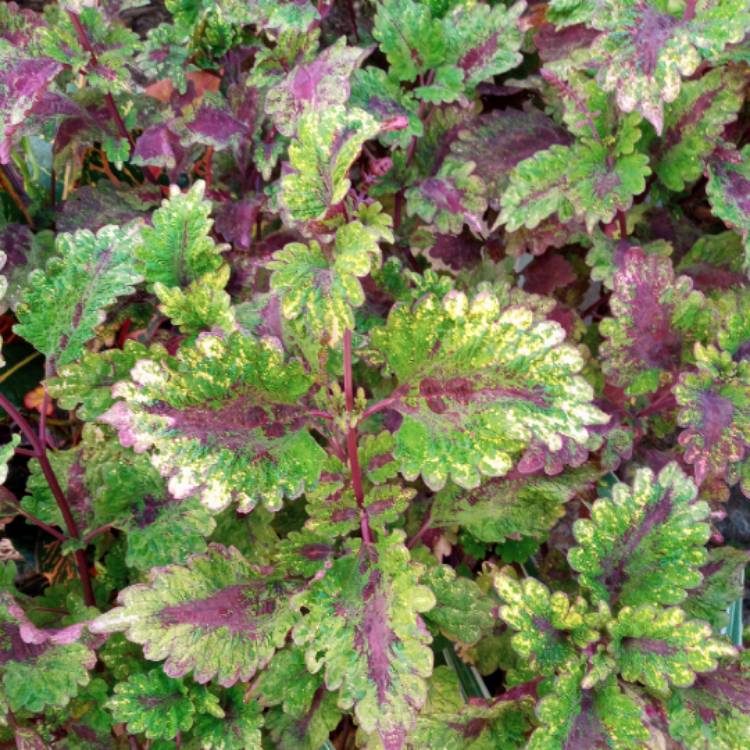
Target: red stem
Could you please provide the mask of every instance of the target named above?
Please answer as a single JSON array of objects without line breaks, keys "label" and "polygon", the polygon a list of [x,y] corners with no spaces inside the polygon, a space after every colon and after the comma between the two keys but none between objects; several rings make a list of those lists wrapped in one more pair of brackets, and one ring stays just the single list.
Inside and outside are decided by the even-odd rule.
[{"label": "red stem", "polygon": [[[41,469],[63,517],[70,538],[79,539],[80,535],[77,524],[72,514],[69,504],[49,461],[44,443],[40,442],[39,437],[26,419],[18,410],[4,395],[0,393],[0,408],[4,409],[28,440],[34,450]],[[96,604],[86,558],[83,550],[76,550],[75,555],[76,564],[83,589],[85,602],[89,606],[95,606]]]},{"label": "red stem", "polygon": [[626,216],[624,211],[618,209],[617,214],[617,219],[619,226],[620,235],[620,239],[622,240],[626,239],[628,235],[627,226]]},{"label": "red stem", "polygon": [[352,25],[353,35],[356,42],[359,43],[360,39],[358,32],[357,23],[357,18],[353,0],[347,0],[347,6],[351,24]]},{"label": "red stem", "polygon": [[[77,13],[69,9],[67,12],[75,29],[81,46],[90,54],[93,65],[97,67],[98,63],[97,56],[86,31]],[[109,113],[120,135],[127,140],[132,148],[135,144],[133,137],[128,131],[111,94],[107,93],[105,96],[105,102]]]},{"label": "red stem", "polygon": [[687,0],[683,16],[683,20],[688,22],[693,20],[695,16],[696,12],[697,0]]},{"label": "red stem", "polygon": [[347,451],[351,473],[353,490],[360,512],[360,523],[362,538],[366,545],[372,544],[372,535],[366,510],[364,506],[364,492],[361,469],[358,457],[358,433],[356,425],[352,421],[352,414],[354,406],[353,376],[352,363],[352,331],[348,328],[344,334],[344,386],[346,410],[349,418],[349,424],[347,432]]}]

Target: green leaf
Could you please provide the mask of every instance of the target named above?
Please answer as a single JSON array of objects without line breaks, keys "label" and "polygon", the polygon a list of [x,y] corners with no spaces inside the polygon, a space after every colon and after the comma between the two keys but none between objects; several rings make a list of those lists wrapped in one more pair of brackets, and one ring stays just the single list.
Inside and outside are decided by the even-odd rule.
[{"label": "green leaf", "polygon": [[566,470],[557,476],[550,477],[542,475],[488,479],[476,488],[467,490],[450,483],[435,496],[430,526],[437,527],[461,525],[479,540],[486,542],[501,542],[519,534],[539,538],[545,535],[564,513],[565,503],[591,484],[597,475],[588,468]]},{"label": "green leaf", "polygon": [[583,364],[579,351],[563,343],[564,331],[556,322],[536,320],[533,311],[515,306],[503,309],[496,295],[484,290],[470,301],[462,292],[450,291],[443,299],[429,292],[413,304],[397,303],[390,312],[385,325],[372,331],[372,345],[384,355],[387,369],[398,381],[391,407],[404,416],[397,433],[394,454],[406,479],[413,479],[421,475],[433,491],[442,488],[449,477],[465,488],[478,486],[481,474],[499,476],[508,473],[519,453],[534,439],[543,443],[551,450],[559,450],[564,436],[580,444],[588,439],[587,425],[602,424],[609,419],[591,404],[592,388],[577,374]]},{"label": "green leaf", "polygon": [[684,611],[677,607],[661,609],[648,604],[635,608],[629,606],[621,609],[616,619],[608,626],[611,642],[609,649],[614,657],[620,674],[627,682],[639,682],[660,694],[667,693],[669,685],[684,687],[693,684],[697,673],[710,672],[716,669],[720,658],[735,655],[735,650],[727,641],[713,638],[709,624],[696,620],[687,621]]},{"label": "green leaf", "polygon": [[673,691],[667,703],[670,736],[680,743],[680,747],[716,750],[737,750],[750,744],[750,725],[747,721],[747,712],[750,707],[750,671],[745,657],[744,664],[723,664],[716,671],[699,674],[691,687]]},{"label": "green leaf", "polygon": [[128,732],[135,734],[143,733],[146,738],[171,740],[179,733],[189,730],[193,726],[195,711],[195,707],[188,690],[181,680],[170,679],[159,667],[146,672],[132,675],[124,682],[117,683],[114,688],[114,693],[107,703],[107,708],[111,711],[115,722],[126,724]]},{"label": "green leaf", "polygon": [[433,18],[429,8],[426,4],[411,0],[383,0],[378,2],[373,31],[373,35],[378,42],[382,53],[386,56],[392,72],[400,81],[414,81],[421,74],[443,62],[446,55],[446,45],[444,28],[439,19]]},{"label": "green leaf", "polygon": [[750,269],[750,207],[747,203],[747,193],[750,186],[750,146],[745,146],[740,152],[719,148],[708,161],[706,173],[708,178],[706,191],[713,213],[730,227],[738,231],[742,235],[745,251],[745,270]]},{"label": "green leaf", "polygon": [[158,360],[166,356],[166,352],[159,344],[148,347],[134,340],[128,340],[122,349],[117,348],[95,353],[86,352],[76,361],[58,368],[57,375],[47,381],[48,390],[52,398],[56,398],[61,408],[70,410],[77,409],[77,415],[80,419],[88,421],[94,420],[114,404],[115,399],[112,395],[112,385],[127,378],[131,370],[140,359]]},{"label": "green leaf", "polygon": [[141,235],[142,241],[134,248],[139,270],[149,284],[160,283],[166,287],[184,287],[209,272],[216,271],[222,264],[221,254],[226,246],[217,245],[209,235],[214,222],[209,218],[212,203],[204,198],[205,182],[198,180],[187,193],[182,193],[176,185],[170,186],[170,198],[162,200],[162,206],[152,213],[152,226],[143,228]]},{"label": "green leaf", "polygon": [[123,227],[105,226],[95,235],[88,230],[80,230],[72,234],[58,234],[56,241],[57,255],[51,259],[44,270],[38,268],[31,272],[26,289],[17,310],[18,323],[14,330],[59,366],[71,363],[83,354],[85,344],[94,337],[96,327],[104,321],[107,308],[119,297],[133,293],[135,285],[141,278],[133,267],[133,251],[138,229],[132,225]]},{"label": "green leaf", "polygon": [[81,637],[82,625],[74,625],[58,630],[41,630],[31,623],[21,608],[8,593],[1,593],[0,598],[0,670],[3,698],[11,710],[38,713],[49,707],[64,707],[77,694],[79,687],[89,683],[89,671],[96,664],[96,655],[88,646],[76,641]]},{"label": "green leaf", "polygon": [[519,18],[527,6],[519,1],[507,9],[504,5],[474,4],[461,2],[442,19],[443,32],[447,43],[449,58],[463,75],[466,87],[473,87],[519,65],[522,60],[520,51],[523,36],[519,26]]},{"label": "green leaf", "polygon": [[418,583],[424,568],[409,560],[409,553],[403,543],[404,533],[398,531],[374,544],[360,544],[358,540],[352,540],[352,552],[334,561],[324,577],[295,599],[295,606],[307,610],[293,631],[294,643],[306,646],[306,664],[312,673],[324,669],[326,688],[339,691],[338,706],[345,710],[352,708],[360,728],[366,733],[376,733],[387,750],[402,750],[415,720],[415,712],[423,705],[426,695],[425,678],[432,672],[432,653],[429,647],[430,637],[418,615],[435,605],[431,591]]},{"label": "green leaf", "polygon": [[442,635],[453,641],[469,644],[477,643],[485,631],[491,630],[495,622],[493,611],[497,602],[482,591],[474,580],[461,576],[457,576],[453,568],[447,565],[437,565],[429,569],[421,581],[434,593],[436,605],[424,615],[425,620],[437,627]]},{"label": "green leaf", "polygon": [[692,465],[696,483],[700,485],[706,478],[724,475],[728,465],[739,463],[745,456],[750,440],[750,362],[744,359],[736,361],[730,352],[697,343],[694,349],[696,369],[683,373],[673,391],[680,407],[677,419],[678,424],[685,428],[679,436],[679,443],[684,449],[684,457],[687,463]]},{"label": "green leaf", "polygon": [[475,164],[471,162],[462,162],[449,157],[442,164],[437,174],[418,183],[406,191],[407,211],[409,216],[417,215],[426,222],[433,224],[442,233],[460,234],[464,223],[480,235],[483,231],[482,217],[487,208],[484,183],[479,177],[473,174]]},{"label": "green leaf", "polygon": [[551,690],[539,703],[537,713],[541,726],[532,734],[526,750],[590,750],[594,748],[610,748],[614,750],[635,750],[645,747],[645,741],[649,739],[649,733],[644,725],[641,706],[629,695],[622,690],[615,679],[610,678],[597,688],[585,690],[581,687],[583,676],[583,666],[574,662],[556,678]]},{"label": "green leaf", "polygon": [[151,449],[153,463],[168,480],[169,490],[177,500],[199,493],[205,506],[216,513],[235,499],[242,511],[249,512],[260,499],[273,509],[278,509],[284,496],[295,497],[318,480],[324,453],[307,429],[309,414],[305,397],[313,383],[299,361],[286,362],[277,338],[254,339],[237,332],[226,337],[207,333],[190,346],[183,346],[176,357],[165,361],[141,360],[132,372],[132,381],[119,383],[114,392],[126,400],[117,402],[100,419],[118,430],[121,443],[139,453]]},{"label": "green leaf", "polygon": [[337,706],[337,694],[325,690],[322,673],[311,674],[306,667],[304,652],[298,648],[290,648],[278,653],[259,679],[258,695],[264,705],[272,707],[267,714],[267,727],[272,738],[280,750],[319,750],[340,721],[342,713]]},{"label": "green leaf", "polygon": [[675,101],[681,90],[682,78],[693,74],[703,58],[718,54],[729,44],[739,42],[750,27],[750,13],[744,0],[705,0],[697,3],[695,17],[690,20],[683,20],[663,10],[662,4],[629,0],[609,0],[596,8],[592,25],[605,32],[593,43],[592,58],[600,64],[598,80],[604,91],[615,92],[618,107],[625,112],[638,111],[653,124],[659,135],[663,129],[663,104]]},{"label": "green leaf", "polygon": [[700,566],[706,562],[705,544],[711,533],[706,521],[709,509],[705,502],[696,501],[697,489],[676,463],[670,463],[656,475],[649,469],[637,469],[632,487],[621,482],[614,486],[610,497],[597,500],[591,510],[591,519],[577,519],[572,530],[578,543],[568,554],[569,563],[579,574],[579,581],[595,601],[633,605],[648,603],[675,604],[683,600],[687,590],[699,585],[701,580]]},{"label": "green leaf", "polygon": [[165,286],[160,282],[154,283],[154,292],[161,303],[159,309],[186,334],[195,334],[202,330],[220,329],[228,333],[237,327],[229,294],[224,291],[230,276],[230,266],[224,265],[213,272],[208,272],[190,283],[186,289]]},{"label": "green leaf", "polygon": [[747,81],[744,73],[734,67],[713,69],[697,80],[685,83],[678,97],[672,105],[667,108],[664,121],[665,133],[663,142],[659,144],[659,155],[653,170],[662,182],[672,190],[680,191],[701,177],[706,160],[714,149],[727,124],[735,120],[744,100],[744,90]]},{"label": "green leaf", "polygon": [[196,716],[191,739],[186,746],[191,750],[262,750],[261,728],[264,724],[264,716],[260,706],[256,701],[246,700],[247,688],[243,685],[237,685],[222,692],[220,699],[220,710],[213,713],[202,713]]},{"label": "green leaf", "polygon": [[292,171],[281,178],[280,202],[286,211],[290,220],[302,222],[323,219],[329,209],[342,201],[350,188],[348,171],[359,155],[364,142],[378,134],[381,126],[371,115],[360,109],[347,110],[342,106],[334,106],[321,111],[311,111],[304,114],[299,121],[296,137],[289,146],[289,163]]},{"label": "green leaf", "polygon": [[349,79],[371,50],[347,46],[345,37],[341,37],[311,60],[303,60],[293,67],[284,78],[269,89],[266,100],[266,111],[280,133],[288,137],[294,137],[299,118],[307,111],[324,111],[329,108],[346,104],[350,91]]},{"label": "green leaf", "polygon": [[282,314],[287,319],[293,320],[302,317],[313,338],[334,347],[341,341],[344,331],[354,327],[353,309],[362,305],[365,297],[359,278],[368,275],[372,269],[380,266],[379,230],[370,228],[356,220],[340,227],[336,233],[334,247],[321,247],[317,241],[311,240],[309,244],[291,243],[275,254],[273,260],[265,265],[273,271],[270,287],[280,293]]},{"label": "green leaf", "polygon": [[550,592],[545,585],[533,578],[518,581],[506,573],[495,576],[494,585],[504,605],[499,610],[499,617],[516,631],[511,640],[512,646],[519,655],[535,672],[549,675],[576,656],[577,652],[599,638],[599,627],[605,611],[592,612],[587,602],[580,596],[573,599],[561,591]]},{"label": "green leaf", "polygon": [[137,584],[122,591],[118,598],[119,606],[94,620],[90,627],[93,631],[102,633],[123,632],[130,641],[143,645],[146,658],[157,661],[165,660],[164,673],[176,678],[191,672],[197,682],[204,683],[216,678],[219,684],[229,687],[239,680],[247,681],[270,660],[276,650],[283,645],[298,616],[286,600],[295,591],[292,584],[262,573],[244,559],[236,549],[213,544],[206,555],[193,557],[187,567],[172,566],[151,571],[149,584]]},{"label": "green leaf", "polygon": [[9,442],[0,446],[0,484],[4,484],[7,478],[8,472],[8,463],[12,458],[14,454],[15,448],[19,445],[21,440],[20,435],[12,434]]},{"label": "green leaf", "polygon": [[519,163],[510,173],[508,186],[501,199],[502,209],[498,221],[506,225],[507,231],[514,231],[524,226],[532,230],[544,219],[554,214],[565,224],[575,218],[586,222],[590,232],[599,221],[606,223],[611,222],[617,211],[624,211],[630,208],[634,196],[644,192],[646,185],[645,179],[650,173],[647,156],[635,151],[632,145],[628,151],[612,154],[604,142],[588,141],[569,146],[555,145]]},{"label": "green leaf", "polygon": [[700,585],[688,591],[688,597],[681,605],[688,616],[708,621],[717,632],[728,625],[728,609],[737,599],[742,600],[744,588],[743,572],[750,561],[750,552],[726,546],[709,549],[707,562],[701,567],[702,581]]},{"label": "green leaf", "polygon": [[657,390],[659,386],[670,380],[681,365],[683,349],[694,342],[701,332],[712,327],[713,321],[705,315],[707,301],[701,293],[693,290],[693,281],[686,276],[675,277],[671,260],[657,255],[648,255],[635,248],[623,252],[619,267],[613,277],[614,292],[610,298],[611,317],[605,318],[600,324],[600,332],[605,339],[600,348],[603,370],[611,382],[624,389],[627,395],[639,395]]},{"label": "green leaf", "polygon": [[516,750],[524,744],[529,722],[528,702],[502,699],[490,700],[474,699],[469,703],[463,702],[456,673],[450,667],[442,666],[436,669],[430,680],[427,703],[419,715],[416,728],[410,738],[409,747],[418,750],[429,748],[444,750]]}]

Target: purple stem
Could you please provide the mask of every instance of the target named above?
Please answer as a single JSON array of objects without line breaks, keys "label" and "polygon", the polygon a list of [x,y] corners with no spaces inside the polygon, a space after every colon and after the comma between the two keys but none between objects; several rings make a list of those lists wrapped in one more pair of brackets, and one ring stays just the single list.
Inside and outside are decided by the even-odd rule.
[{"label": "purple stem", "polygon": [[[41,443],[38,436],[27,420],[18,410],[4,395],[0,393],[0,407],[5,411],[26,437],[34,450],[41,469],[63,517],[70,539],[80,539],[80,533],[66,497],[48,459],[45,445]],[[84,597],[87,606],[95,606],[96,604],[85,554],[83,550],[76,550],[74,554],[79,575],[83,589]]]},{"label": "purple stem", "polygon": [[344,386],[346,409],[350,424],[347,433],[347,451],[352,479],[352,486],[360,512],[360,524],[363,542],[368,545],[372,544],[372,535],[366,510],[364,506],[364,492],[362,480],[362,474],[358,456],[358,433],[356,425],[352,423],[351,418],[354,406],[353,376],[352,365],[352,331],[348,328],[344,334]]},{"label": "purple stem", "polygon": [[[91,56],[91,61],[94,66],[98,66],[98,60],[94,49],[89,38],[85,28],[76,12],[69,10],[67,12],[75,29],[79,41],[81,45]],[[134,139],[128,131],[111,94],[107,93],[105,96],[105,102],[109,113],[120,135],[128,141],[132,148],[135,144]]]},{"label": "purple stem", "polygon": [[683,16],[683,20],[687,22],[691,21],[694,19],[696,12],[697,0],[687,0]]}]

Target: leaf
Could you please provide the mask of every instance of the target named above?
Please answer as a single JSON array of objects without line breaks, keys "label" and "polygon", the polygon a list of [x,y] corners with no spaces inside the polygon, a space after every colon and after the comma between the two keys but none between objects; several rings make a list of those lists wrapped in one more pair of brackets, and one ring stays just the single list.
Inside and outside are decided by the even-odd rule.
[{"label": "leaf", "polygon": [[[345,330],[355,327],[353,308],[361,306],[366,298],[359,279],[380,266],[381,256],[378,240],[381,235],[355,220],[339,228],[336,233],[334,247],[321,247],[317,241],[311,240],[309,244],[291,243],[275,254],[272,261],[265,265],[273,272],[270,287],[280,293],[282,314],[287,319],[293,320],[301,317],[315,339],[334,347],[340,342]],[[385,235],[391,238],[390,230],[386,228]]]},{"label": "leaf", "polygon": [[609,419],[591,404],[591,388],[576,374],[583,365],[578,350],[563,344],[564,332],[555,322],[536,320],[530,310],[513,306],[502,309],[497,297],[485,290],[470,301],[462,292],[451,291],[443,299],[430,292],[413,304],[397,303],[391,310],[385,325],[372,331],[372,345],[384,355],[388,371],[399,381],[392,407],[404,416],[396,436],[394,455],[404,476],[411,480],[421,475],[433,491],[443,487],[448,478],[465,488],[478,486],[481,474],[499,476],[508,473],[518,453],[534,438],[557,450],[564,436],[583,443],[588,437],[587,425],[605,423]]},{"label": "leaf", "polygon": [[0,631],[2,638],[0,657],[3,697],[11,710],[37,713],[51,707],[64,707],[76,694],[80,686],[86,685],[89,680],[88,670],[92,669],[97,661],[94,651],[79,641],[83,625],[73,625],[57,630],[41,630],[31,623],[21,608],[9,594],[0,594]]},{"label": "leaf", "polygon": [[278,509],[284,496],[295,497],[318,480],[324,454],[307,429],[309,418],[305,397],[313,384],[298,360],[286,362],[278,340],[269,338],[258,340],[236,332],[227,336],[203,334],[192,346],[182,346],[176,358],[160,361],[140,360],[131,372],[132,381],[117,384],[114,394],[126,400],[117,402],[99,419],[118,430],[121,443],[139,453],[151,451],[153,465],[168,479],[169,490],[177,500],[199,494],[204,505],[215,513],[236,500],[242,512],[250,512],[260,499],[272,509]]},{"label": "leaf", "polygon": [[17,310],[18,324],[13,329],[59,366],[71,363],[83,354],[85,344],[94,337],[96,327],[104,321],[107,308],[118,298],[132,293],[135,285],[141,278],[134,268],[132,253],[138,230],[132,226],[121,227],[105,226],[95,234],[87,230],[57,235],[56,243],[57,255],[50,259],[45,270],[36,269],[30,273],[27,287]]},{"label": "leaf", "polygon": [[750,552],[730,547],[717,547],[709,550],[707,562],[701,567],[702,583],[688,591],[688,597],[681,605],[689,616],[708,621],[717,632],[726,626],[728,621],[727,610],[734,601],[742,599],[744,590],[743,573],[750,560]]},{"label": "leaf", "polygon": [[663,104],[675,101],[681,90],[682,78],[692,75],[703,58],[718,54],[728,45],[740,41],[750,26],[750,14],[743,0],[705,0],[697,4],[695,17],[688,21],[662,11],[659,5],[643,0],[609,0],[595,11],[592,23],[595,28],[605,31],[595,42],[592,49],[592,57],[601,63],[598,80],[604,91],[615,92],[618,107],[624,112],[638,111],[653,124],[660,135],[663,129]]},{"label": "leaf", "polygon": [[115,722],[125,724],[129,733],[134,734],[143,733],[146,738],[171,740],[179,733],[190,729],[194,721],[195,707],[184,684],[180,680],[170,679],[159,667],[144,673],[140,673],[129,676],[127,681],[117,683],[114,688],[114,693],[107,703],[107,708],[111,711]]},{"label": "leaf", "polygon": [[418,183],[406,191],[407,207],[408,216],[417,215],[426,222],[434,224],[441,233],[460,234],[464,221],[475,233],[482,234],[483,225],[482,218],[487,207],[482,180],[473,174],[474,162],[461,162],[449,158],[444,161],[437,174]]},{"label": "leaf", "polygon": [[554,145],[521,162],[511,171],[507,188],[501,198],[501,213],[497,221],[506,225],[507,231],[514,231],[524,226],[532,230],[544,219],[554,214],[565,224],[575,218],[584,220],[590,232],[598,221],[606,223],[611,222],[617,211],[627,210],[632,204],[633,197],[643,192],[646,186],[645,179],[650,173],[647,156],[634,150],[633,141],[625,150],[611,154],[605,143],[585,142],[570,146]]},{"label": "leaf", "polygon": [[409,553],[403,544],[404,532],[398,531],[371,545],[352,540],[352,552],[334,561],[325,576],[296,598],[294,606],[308,610],[293,631],[294,643],[306,647],[306,665],[314,673],[324,668],[326,688],[339,691],[338,706],[345,710],[353,707],[359,727],[366,733],[377,733],[385,750],[400,750],[405,747],[407,735],[414,723],[415,713],[423,704],[426,696],[425,678],[432,672],[432,653],[429,647],[430,638],[419,616],[434,605],[433,593],[418,583],[423,568],[409,560]]},{"label": "leaf", "polygon": [[358,157],[364,142],[378,134],[381,125],[364,110],[355,109],[347,110],[341,106],[334,106],[321,111],[310,111],[300,117],[296,137],[289,146],[289,164],[292,170],[281,178],[280,200],[291,221],[309,221],[323,219],[329,209],[342,201],[350,188],[349,170]]},{"label": "leaf", "polygon": [[565,130],[556,125],[552,119],[538,110],[520,110],[506,109],[493,111],[476,118],[458,132],[458,138],[451,143],[451,153],[460,160],[475,162],[474,174],[484,181],[488,201],[491,207],[498,209],[511,171],[518,163],[553,145],[570,145],[572,140]]},{"label": "leaf", "polygon": [[750,708],[750,678],[747,667],[740,664],[724,664],[715,671],[699,674],[691,687],[673,691],[672,695],[667,704],[670,736],[681,743],[681,747],[709,748],[719,750],[733,750],[750,742],[750,727],[745,719]]},{"label": "leaf", "polygon": [[443,750],[514,750],[523,745],[528,727],[528,707],[522,702],[502,698],[491,700],[473,698],[464,704],[456,674],[450,667],[440,666],[435,671],[431,679],[427,703],[419,715],[416,728],[410,738],[409,746],[415,750],[423,748],[439,748]]},{"label": "leaf", "polygon": [[648,603],[675,604],[683,600],[687,590],[699,585],[701,580],[700,568],[706,561],[705,545],[711,533],[706,520],[709,508],[705,502],[696,501],[697,489],[676,463],[670,463],[656,475],[648,468],[638,469],[631,487],[623,483],[615,484],[610,497],[597,500],[591,510],[591,518],[576,520],[573,529],[578,546],[570,550],[568,557],[571,567],[579,573],[579,582],[591,595],[593,600],[624,605],[636,605]]},{"label": "leaf", "polygon": [[396,144],[402,148],[407,148],[413,137],[421,137],[424,131],[423,124],[418,114],[419,104],[412,92],[403,89],[396,77],[377,67],[369,66],[355,70],[351,80],[351,95],[348,103],[371,113],[381,122],[401,120],[406,122],[406,127],[400,129],[381,132],[378,137],[383,144],[388,145]]},{"label": "leaf", "polygon": [[734,648],[726,641],[712,638],[710,626],[706,623],[696,620],[688,621],[683,610],[678,608],[660,609],[651,605],[643,605],[636,608],[629,606],[623,607],[608,629],[612,640],[609,650],[613,655],[623,679],[629,682],[639,682],[658,693],[665,694],[670,684],[676,687],[684,687],[693,684],[697,673],[714,671],[717,667],[719,658],[731,656],[735,653]]},{"label": "leaf", "polygon": [[306,667],[304,653],[300,648],[292,648],[278,652],[259,680],[258,692],[263,705],[274,707],[267,714],[267,725],[270,735],[280,750],[319,750],[339,723],[342,714],[336,704],[337,695],[324,689],[322,673],[311,674]]},{"label": "leaf", "polygon": [[491,630],[495,621],[493,614],[495,601],[483,592],[473,579],[457,575],[453,568],[447,565],[438,565],[430,568],[422,580],[423,584],[432,590],[436,603],[434,607],[424,615],[426,620],[436,626],[443,635],[453,641],[458,641],[465,644],[472,644],[477,642],[485,631]]},{"label": "leaf", "polygon": [[254,701],[245,701],[246,689],[243,685],[237,685],[222,692],[220,716],[210,713],[201,713],[196,717],[192,733],[194,740],[188,747],[198,750],[261,750],[261,728],[264,724],[264,716],[258,703]]},{"label": "leaf", "polygon": [[676,419],[683,429],[678,441],[684,449],[684,460],[692,466],[696,483],[701,484],[709,476],[723,476],[729,465],[739,462],[745,457],[750,439],[750,362],[743,359],[735,362],[729,352],[697,343],[694,350],[697,369],[683,373],[674,389],[676,400],[681,408]]},{"label": "leaf", "polygon": [[3,54],[0,65],[0,140],[0,164],[8,164],[11,160],[11,151],[16,132],[22,128],[28,117],[43,97],[56,77],[64,69],[62,64],[48,57],[37,57],[25,59],[7,59]]},{"label": "leaf", "polygon": [[462,73],[466,87],[473,87],[519,65],[522,59],[520,52],[522,34],[519,25],[519,18],[526,7],[524,2],[517,2],[509,8],[499,5],[480,4],[472,5],[460,3],[442,19],[443,31],[447,44],[449,57]]},{"label": "leaf", "polygon": [[269,90],[266,101],[266,110],[279,132],[288,137],[293,137],[300,118],[307,111],[322,112],[329,108],[346,104],[350,93],[350,77],[372,50],[346,46],[346,37],[342,37],[326,48],[312,60],[303,60],[290,70],[285,78]]},{"label": "leaf", "polygon": [[130,371],[139,360],[148,358],[156,360],[166,356],[165,350],[155,344],[148,348],[134,340],[127,340],[122,349],[112,349],[101,352],[85,352],[76,361],[58,368],[57,375],[47,381],[48,390],[52,398],[56,398],[61,408],[69,410],[77,409],[77,417],[87,421],[94,420],[112,406],[116,399],[111,395],[112,386],[129,375]]},{"label": "leaf", "polygon": [[166,287],[158,281],[154,286],[154,293],[161,303],[159,309],[186,334],[195,334],[202,330],[223,331],[229,333],[236,329],[237,325],[231,305],[231,299],[225,289],[230,276],[230,266],[224,265],[214,272],[208,272],[194,281],[184,290],[178,287]]},{"label": "leaf", "polygon": [[20,435],[12,434],[9,442],[0,446],[0,484],[4,484],[8,475],[8,463],[13,457],[15,449],[21,443]]},{"label": "leaf", "polygon": [[373,35],[378,42],[380,50],[386,57],[393,73],[400,81],[414,81],[418,75],[440,64],[446,57],[446,43],[444,30],[440,20],[432,17],[429,7],[415,0],[381,0],[378,4],[374,22]]},{"label": "leaf", "polygon": [[568,471],[555,477],[539,476],[488,479],[476,488],[467,490],[451,484],[439,491],[435,498],[430,525],[437,528],[454,525],[461,525],[482,542],[501,542],[518,534],[539,538],[543,537],[564,514],[565,504],[594,481],[596,475],[586,468]]},{"label": "leaf", "polygon": [[683,350],[702,327],[702,313],[706,307],[706,301],[702,294],[693,290],[692,280],[685,276],[675,277],[671,259],[655,255],[646,255],[638,248],[625,251],[622,262],[613,279],[614,292],[610,298],[611,316],[600,323],[600,331],[605,340],[601,345],[602,369],[612,383],[624,388],[627,395],[638,395],[655,391],[677,373],[682,363]]},{"label": "leaf", "polygon": [[679,191],[702,176],[703,167],[728,123],[735,120],[744,100],[745,75],[736,68],[718,68],[708,72],[701,79],[686,82],[675,102],[666,110],[664,122],[665,130],[663,142],[659,144],[659,157],[654,166],[654,171],[662,182],[672,190]]},{"label": "leaf", "polygon": [[168,676],[177,678],[191,672],[196,682],[205,683],[215,678],[221,686],[229,687],[239,680],[247,681],[270,660],[276,650],[284,644],[287,635],[298,618],[285,599],[295,590],[290,583],[264,575],[248,563],[236,549],[213,544],[206,555],[193,557],[187,567],[171,566],[152,571],[148,584],[137,584],[123,590],[118,597],[119,606],[94,620],[89,628],[98,633],[124,632],[129,641],[143,645],[145,658],[156,661],[166,660],[163,669]]},{"label": "leaf", "polygon": [[504,605],[499,608],[499,617],[516,632],[510,640],[513,648],[535,673],[549,675],[570,661],[582,649],[599,639],[598,627],[603,613],[592,612],[587,602],[580,596],[573,599],[560,591],[550,592],[545,585],[533,578],[529,578],[519,581],[506,574],[499,574],[494,579],[494,585]]},{"label": "leaf", "polygon": [[141,233],[141,241],[134,249],[140,272],[149,284],[161,283],[166,287],[184,287],[209,272],[217,270],[222,265],[221,253],[226,246],[217,245],[209,235],[213,224],[209,218],[211,203],[204,199],[205,182],[198,180],[187,193],[182,193],[177,186],[170,186],[170,198],[162,200],[162,206],[152,213],[152,227],[144,227]]},{"label": "leaf", "polygon": [[713,213],[730,227],[738,231],[742,235],[745,251],[745,269],[750,268],[750,202],[747,197],[750,186],[750,145],[738,152],[718,149],[708,161],[706,173],[708,178],[706,190]]},{"label": "leaf", "polygon": [[608,748],[615,750],[635,750],[642,747],[650,735],[643,724],[641,708],[635,700],[621,689],[615,679],[611,678],[595,689],[586,689],[581,688],[583,673],[582,667],[574,662],[569,669],[561,673],[556,679],[552,689],[538,705],[537,712],[541,725],[532,735],[527,746],[528,750],[601,750]]}]

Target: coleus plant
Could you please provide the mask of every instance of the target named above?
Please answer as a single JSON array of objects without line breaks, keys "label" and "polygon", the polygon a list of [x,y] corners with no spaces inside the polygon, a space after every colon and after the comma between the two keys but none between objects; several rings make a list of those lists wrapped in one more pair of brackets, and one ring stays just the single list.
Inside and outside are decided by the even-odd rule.
[{"label": "coleus plant", "polygon": [[728,607],[741,597],[748,554],[722,537],[723,502],[750,494],[750,160],[745,99],[750,71],[750,11],[745,0],[622,0],[519,2],[448,0],[176,2],[139,37],[130,22],[140,2],[66,2],[35,12],[11,3],[0,4],[0,246],[4,369],[1,374],[3,515],[25,562],[2,562],[0,606],[0,744],[19,748],[267,750],[583,750],[653,748],[741,750],[750,746],[750,658],[727,634]]}]

